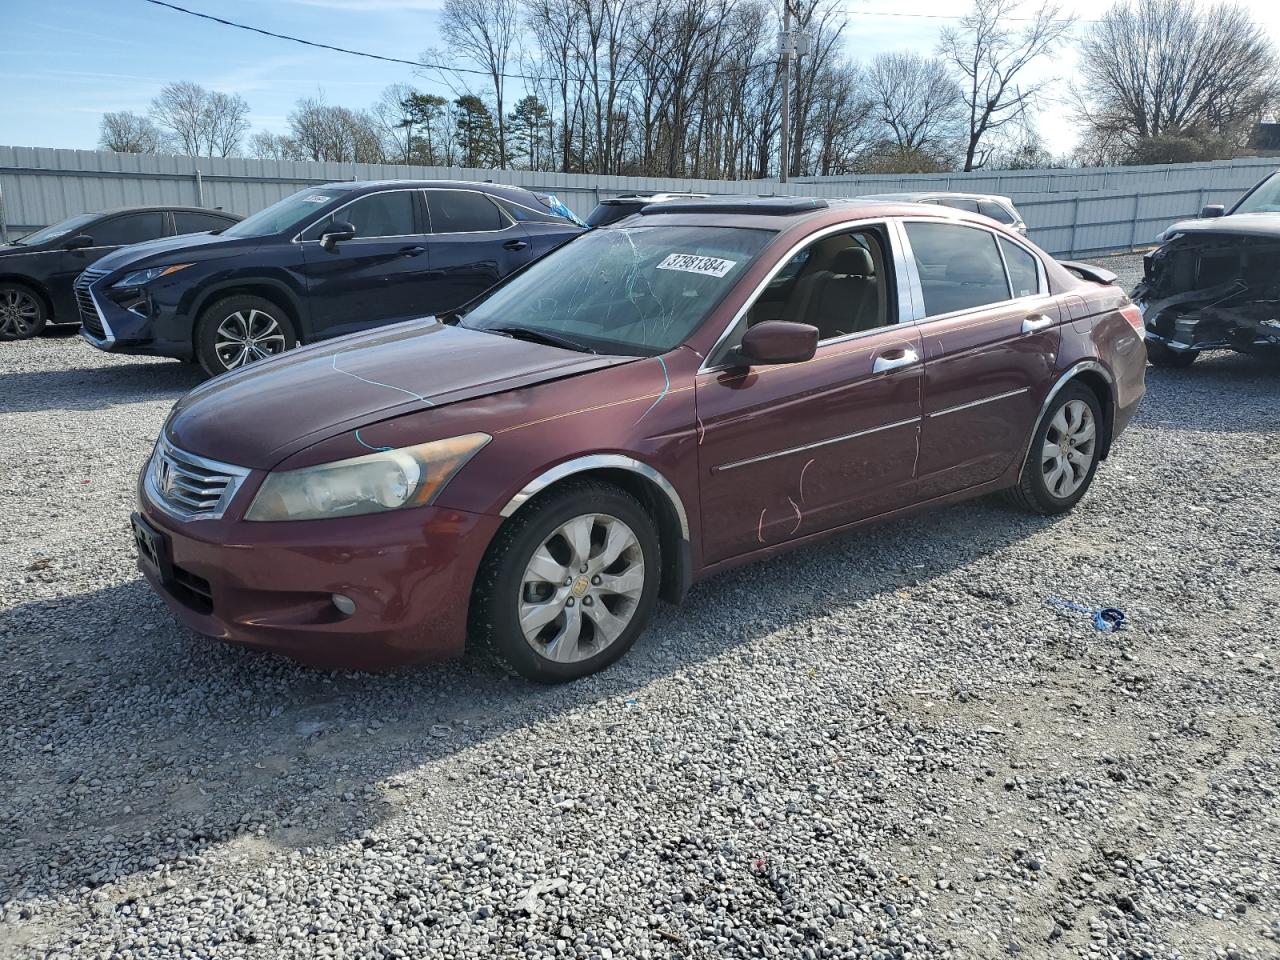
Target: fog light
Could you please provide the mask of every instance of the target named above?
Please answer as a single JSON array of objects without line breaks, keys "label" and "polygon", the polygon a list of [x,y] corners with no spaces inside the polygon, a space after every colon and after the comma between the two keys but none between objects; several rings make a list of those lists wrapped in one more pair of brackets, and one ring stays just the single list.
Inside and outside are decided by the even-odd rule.
[{"label": "fog light", "polygon": [[337,610],[345,616],[350,616],[355,612],[356,606],[355,602],[348,596],[342,594],[334,593],[331,598],[333,604]]}]

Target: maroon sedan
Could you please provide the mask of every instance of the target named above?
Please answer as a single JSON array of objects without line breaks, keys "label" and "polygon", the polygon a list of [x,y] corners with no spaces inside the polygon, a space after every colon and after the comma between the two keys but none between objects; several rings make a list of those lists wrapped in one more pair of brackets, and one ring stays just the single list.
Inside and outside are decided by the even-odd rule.
[{"label": "maroon sedan", "polygon": [[468,636],[490,643],[517,671],[539,681],[561,681],[597,670],[623,654],[641,633],[659,596],[675,602],[701,577],[873,521],[1000,490],[1034,512],[1061,513],[1077,502],[1143,398],[1145,357],[1140,316],[1121,291],[1087,268],[1067,269],[994,221],[932,205],[775,199],[664,203],[571,242],[505,281],[456,315],[415,321],[307,347],[208,382],[178,402],[141,477],[134,527],[143,572],[183,622],[203,634],[325,665],[376,668],[459,654]]}]

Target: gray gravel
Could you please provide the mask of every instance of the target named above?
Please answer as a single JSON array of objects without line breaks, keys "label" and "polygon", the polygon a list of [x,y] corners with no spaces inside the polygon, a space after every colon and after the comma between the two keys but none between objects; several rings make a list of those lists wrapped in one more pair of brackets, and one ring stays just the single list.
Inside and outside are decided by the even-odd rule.
[{"label": "gray gravel", "polygon": [[[1280,437],[1276,367],[1234,355],[1208,355],[1188,371],[1150,371],[1149,401],[1082,505],[1065,519],[1034,519],[985,500],[899,522],[713,579],[678,609],[665,608],[629,657],[603,674],[564,688],[538,689],[494,671],[483,658],[387,676],[310,672],[273,657],[216,645],[179,629],[137,576],[126,526],[134,477],[172,401],[196,381],[182,365],[103,356],[71,337],[0,346],[0,760],[0,956],[107,957],[1130,957],[1275,957],[1280,955],[1280,706],[1276,678]],[[1114,636],[1044,602],[1050,596],[1125,608],[1131,625]]]}]

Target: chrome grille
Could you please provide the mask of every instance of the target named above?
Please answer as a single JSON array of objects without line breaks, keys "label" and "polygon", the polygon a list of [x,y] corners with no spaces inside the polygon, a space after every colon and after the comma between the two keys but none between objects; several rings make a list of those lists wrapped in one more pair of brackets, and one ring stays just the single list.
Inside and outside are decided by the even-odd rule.
[{"label": "chrome grille", "polygon": [[92,294],[88,288],[90,284],[106,275],[110,271],[90,269],[81,272],[74,283],[74,290],[82,326],[94,337],[99,340],[105,340],[108,335]]},{"label": "chrome grille", "polygon": [[148,466],[144,485],[150,500],[163,510],[182,519],[216,519],[222,516],[249,471],[245,468],[210,460],[179,450],[162,438],[157,445]]}]

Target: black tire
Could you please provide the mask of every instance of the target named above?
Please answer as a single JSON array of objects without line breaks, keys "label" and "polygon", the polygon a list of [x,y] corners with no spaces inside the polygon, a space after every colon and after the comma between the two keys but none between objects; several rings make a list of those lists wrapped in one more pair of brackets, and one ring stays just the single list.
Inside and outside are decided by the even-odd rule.
[{"label": "black tire", "polygon": [[[473,591],[470,618],[472,638],[488,646],[500,661],[527,679],[548,684],[567,682],[602,669],[622,656],[645,629],[656,603],[661,575],[661,549],[653,519],[633,496],[607,483],[586,479],[562,484],[524,506],[499,530],[481,565]],[[618,519],[634,533],[643,561],[643,587],[623,631],[597,653],[573,662],[555,662],[534,649],[533,641],[527,640],[519,620],[519,606],[524,597],[523,576],[535,552],[563,525],[577,517],[594,514]],[[580,613],[587,623],[585,607]]]},{"label": "black tire", "polygon": [[[1070,511],[1088,490],[1099,465],[1104,426],[1102,406],[1094,392],[1082,383],[1070,382],[1059,391],[1037,425],[1028,454],[1016,486],[1004,492],[1006,499],[1017,508],[1042,515],[1055,515]],[[1091,461],[1078,486],[1065,496],[1060,496],[1050,489],[1044,471],[1044,455],[1046,440],[1060,411],[1074,401],[1083,402],[1091,411],[1094,427],[1094,436]]]},{"label": "black tire", "polygon": [[41,334],[49,320],[48,311],[43,299],[36,291],[22,284],[11,282],[0,283],[0,340],[6,341],[28,339]]},{"label": "black tire", "polygon": [[[217,301],[202,311],[195,333],[194,343],[196,360],[208,376],[215,376],[255,361],[296,347],[298,343],[296,331],[286,312],[276,304],[261,297],[240,294],[227,297]],[[226,324],[234,328],[238,321],[242,327],[247,324],[256,332],[262,333],[264,338],[254,344],[263,356],[254,355],[252,349],[245,349],[243,362],[234,362],[241,355],[218,349],[218,331]]]},{"label": "black tire", "polygon": [[1199,356],[1199,351],[1194,350],[1182,351],[1174,350],[1162,343],[1154,341],[1146,341],[1148,360],[1154,366],[1164,368],[1185,368],[1191,366]]}]

